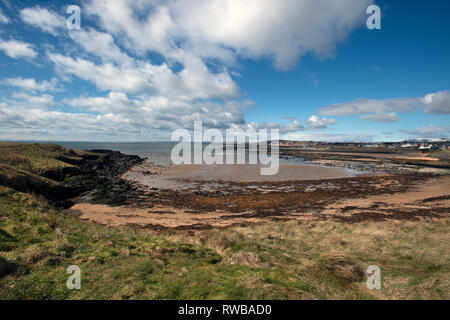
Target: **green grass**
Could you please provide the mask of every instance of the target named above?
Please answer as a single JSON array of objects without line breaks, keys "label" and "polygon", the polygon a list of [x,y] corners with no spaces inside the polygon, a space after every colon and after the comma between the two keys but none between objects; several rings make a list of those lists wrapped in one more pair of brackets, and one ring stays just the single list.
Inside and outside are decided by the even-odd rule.
[{"label": "green grass", "polygon": [[61,190],[61,181],[67,181],[81,172],[77,166],[84,156],[95,156],[100,158],[105,155],[72,149],[68,149],[58,145],[52,144],[35,144],[20,143],[0,142],[0,185],[7,186],[19,191],[30,191],[39,192],[46,195],[53,194]]},{"label": "green grass", "polygon": [[[182,267],[186,266],[199,271],[219,262],[221,257],[210,249],[185,243],[175,243],[166,239],[130,229],[119,230],[87,224],[76,218],[68,216],[51,208],[43,198],[14,191],[1,186],[0,191],[1,214],[0,226],[2,241],[0,256],[19,265],[19,271],[1,280],[0,285],[0,298],[36,299],[51,298],[55,299],[78,298],[126,298],[130,283],[136,292],[154,287],[151,294],[163,298],[171,297],[175,292],[180,291],[177,273]],[[82,269],[83,285],[86,289],[79,291],[70,291],[65,288],[66,275],[65,270],[70,264],[76,264]],[[165,278],[177,279],[177,284],[164,283]],[[194,277],[205,277],[201,271]]]},{"label": "green grass", "polygon": [[52,144],[37,144],[0,142],[0,163],[4,165],[8,165],[17,169],[24,170],[37,175],[41,175],[48,171],[61,169],[74,166],[72,162],[76,163],[77,161],[81,160],[81,156],[87,154],[92,154],[88,152],[78,150],[68,149],[58,145]]}]

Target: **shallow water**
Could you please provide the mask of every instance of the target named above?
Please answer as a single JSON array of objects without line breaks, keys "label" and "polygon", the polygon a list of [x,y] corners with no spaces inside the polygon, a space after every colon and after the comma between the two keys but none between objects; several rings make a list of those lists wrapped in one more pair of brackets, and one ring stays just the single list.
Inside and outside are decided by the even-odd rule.
[{"label": "shallow water", "polygon": [[119,151],[125,154],[136,155],[144,158],[148,158],[151,162],[164,166],[172,164],[171,158],[171,151],[176,142],[128,142],[124,143],[118,142],[110,142],[112,143],[104,142],[54,142],[68,148],[72,148],[84,150],[101,149],[106,149],[115,151]]},{"label": "shallow water", "polygon": [[[99,149],[105,149],[119,151],[125,154],[137,155],[144,158],[148,158],[149,161],[159,165],[167,166],[172,165],[171,155],[172,149],[178,142],[140,142],[124,143],[114,142],[110,143],[106,142],[53,142],[65,147],[84,150]],[[290,157],[280,157],[280,164],[300,163],[304,163],[301,159]],[[247,151],[246,156],[246,163],[248,163],[249,156]],[[203,144],[203,148],[205,148],[207,144]],[[227,153],[220,153],[224,156]]]},{"label": "shallow water", "polygon": [[300,164],[280,164],[278,172],[273,175],[262,175],[260,165],[252,165],[246,164],[244,165],[185,165],[173,166],[163,174],[165,177],[170,179],[200,181],[221,181],[244,182],[258,182],[267,181],[276,182],[295,180],[334,179],[339,178],[348,177],[353,175],[350,171],[340,168],[315,166]]}]

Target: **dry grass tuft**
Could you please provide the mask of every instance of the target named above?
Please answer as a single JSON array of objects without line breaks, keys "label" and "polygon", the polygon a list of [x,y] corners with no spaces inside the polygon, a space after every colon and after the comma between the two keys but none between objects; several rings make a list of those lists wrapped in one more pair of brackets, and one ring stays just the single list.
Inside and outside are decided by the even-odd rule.
[{"label": "dry grass tuft", "polygon": [[49,265],[56,265],[60,263],[64,260],[64,257],[58,254],[51,253],[49,250],[38,245],[29,245],[23,252],[20,256],[20,260],[29,265],[39,266],[44,264]]},{"label": "dry grass tuft", "polygon": [[264,262],[256,253],[252,252],[238,252],[233,254],[229,257],[225,259],[222,263],[230,265],[231,264],[242,265],[250,267],[259,268],[266,268],[267,266]]},{"label": "dry grass tuft", "polygon": [[335,279],[345,284],[362,281],[365,277],[365,273],[363,267],[356,260],[351,257],[342,255],[328,255],[323,257],[317,262],[316,266],[318,270],[326,274],[331,276]]}]

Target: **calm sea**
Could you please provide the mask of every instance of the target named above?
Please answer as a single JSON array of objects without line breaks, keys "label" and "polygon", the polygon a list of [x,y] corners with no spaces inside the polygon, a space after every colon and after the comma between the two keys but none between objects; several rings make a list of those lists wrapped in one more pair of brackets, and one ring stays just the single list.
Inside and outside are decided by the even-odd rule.
[{"label": "calm sea", "polygon": [[[66,147],[84,150],[101,149],[105,149],[119,151],[125,154],[136,155],[143,157],[147,157],[152,162],[157,164],[166,166],[172,164],[171,157],[172,148],[179,142],[101,142],[52,142]],[[300,159],[290,158],[281,158],[279,163],[304,163]]]},{"label": "calm sea", "polygon": [[171,158],[171,151],[176,142],[128,142],[124,143],[118,142],[54,142],[65,147],[84,150],[101,149],[106,149],[115,151],[119,151],[125,154],[136,155],[143,157],[147,157],[152,162],[162,165],[170,165],[171,163],[170,156]]}]

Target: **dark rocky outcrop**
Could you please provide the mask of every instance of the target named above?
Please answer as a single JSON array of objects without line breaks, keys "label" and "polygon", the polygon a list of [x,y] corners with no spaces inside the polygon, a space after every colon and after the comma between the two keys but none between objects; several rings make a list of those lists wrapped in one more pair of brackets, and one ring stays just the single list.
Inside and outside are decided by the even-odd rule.
[{"label": "dark rocky outcrop", "polygon": [[88,153],[75,153],[70,149],[60,149],[63,154],[54,156],[50,155],[48,157],[71,165],[63,166],[42,172],[20,169],[15,165],[0,162],[0,184],[21,192],[31,192],[43,195],[57,207],[68,208],[76,202],[88,200],[92,202],[117,205],[136,195],[136,191],[130,184],[123,180],[120,176],[137,164],[145,160],[135,155],[127,155],[116,151],[104,150],[92,150]]},{"label": "dark rocky outcrop", "polygon": [[104,150],[91,150],[89,151],[98,155],[84,155],[83,158],[77,166],[79,173],[61,182],[63,186],[72,190],[67,196],[61,195],[56,199],[55,203],[60,206],[64,207],[68,207],[74,203],[78,199],[69,199],[89,193],[88,199],[95,202],[113,205],[117,205],[121,204],[129,198],[135,196],[136,190],[128,183],[120,177],[124,173],[130,169],[135,165],[140,163],[145,160],[135,155],[126,155],[116,151]]}]

